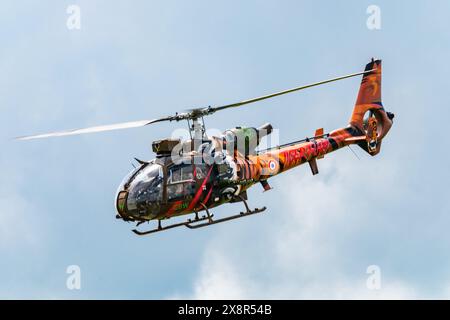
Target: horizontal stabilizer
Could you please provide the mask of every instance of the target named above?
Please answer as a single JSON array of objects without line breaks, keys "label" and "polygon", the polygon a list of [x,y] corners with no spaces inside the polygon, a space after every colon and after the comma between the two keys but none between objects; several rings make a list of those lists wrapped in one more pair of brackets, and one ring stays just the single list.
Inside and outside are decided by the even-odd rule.
[{"label": "horizontal stabilizer", "polygon": [[322,128],[318,128],[320,129],[316,129],[314,136],[314,137],[323,136],[324,134],[324,129]]}]

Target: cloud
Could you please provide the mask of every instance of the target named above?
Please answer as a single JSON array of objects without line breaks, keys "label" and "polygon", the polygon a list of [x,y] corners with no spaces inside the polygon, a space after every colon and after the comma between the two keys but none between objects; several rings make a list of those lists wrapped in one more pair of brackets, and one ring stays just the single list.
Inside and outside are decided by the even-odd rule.
[{"label": "cloud", "polygon": [[[207,258],[202,267],[202,272],[203,276],[194,284],[194,298],[199,299],[245,299],[249,294],[248,282],[245,286],[245,280],[239,278],[239,269],[228,261],[227,257],[217,253],[209,251],[207,254]],[[216,270],[213,272],[210,270]]]},{"label": "cloud", "polygon": [[[271,192],[277,192],[279,197],[272,206],[281,205],[280,209],[269,209],[270,222],[261,226],[261,221],[254,220],[250,228],[259,230],[260,235],[253,239],[249,230],[231,225],[226,226],[228,233],[219,232],[211,240],[204,253],[200,271],[194,280],[190,292],[177,297],[200,299],[398,299],[413,299],[419,296],[415,287],[393,272],[385,256],[365,245],[382,236],[390,222],[388,212],[373,210],[374,206],[382,208],[398,193],[393,182],[399,179],[397,165],[386,166],[386,161],[382,159],[375,160],[363,157],[362,161],[356,161],[351,154],[342,151],[336,158],[318,162],[322,174],[312,177],[308,168],[295,170],[278,178],[278,189]],[[377,290],[368,290],[366,283],[368,276],[366,269],[371,264],[381,264],[381,288]],[[379,213],[379,217],[373,218],[374,211]],[[384,170],[384,174],[380,176],[380,170]]]},{"label": "cloud", "polygon": [[[369,290],[365,285],[365,279],[348,277],[344,275],[331,279],[320,275],[327,270],[316,265],[313,270],[310,266],[306,272],[304,266],[295,273],[283,268],[273,268],[272,273],[280,273],[282,277],[277,277],[271,281],[258,281],[251,278],[251,270],[243,270],[239,268],[239,262],[230,260],[226,254],[216,252],[212,250],[205,253],[206,258],[203,262],[201,273],[194,283],[192,291],[189,295],[180,295],[172,298],[203,299],[412,299],[417,298],[417,292],[407,284],[398,281],[390,282],[382,286],[380,290]],[[306,281],[307,277],[311,280]]]}]

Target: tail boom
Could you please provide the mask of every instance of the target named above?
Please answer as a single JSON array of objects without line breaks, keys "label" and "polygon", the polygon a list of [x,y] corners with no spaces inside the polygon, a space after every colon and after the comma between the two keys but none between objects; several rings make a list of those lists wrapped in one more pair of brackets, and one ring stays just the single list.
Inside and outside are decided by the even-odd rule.
[{"label": "tail boom", "polygon": [[381,60],[373,60],[366,67],[366,72],[363,77],[357,99],[348,126],[333,131],[327,134],[323,134],[323,129],[318,129],[313,137],[260,152],[256,155],[251,155],[242,160],[243,164],[238,164],[240,175],[239,179],[256,182],[260,181],[265,182],[268,178],[295,167],[308,162],[314,175],[318,173],[317,160],[323,158],[327,154],[349,145],[356,144],[370,154],[375,155],[380,151],[382,139],[386,136],[392,125],[393,114],[385,111],[381,101]]}]

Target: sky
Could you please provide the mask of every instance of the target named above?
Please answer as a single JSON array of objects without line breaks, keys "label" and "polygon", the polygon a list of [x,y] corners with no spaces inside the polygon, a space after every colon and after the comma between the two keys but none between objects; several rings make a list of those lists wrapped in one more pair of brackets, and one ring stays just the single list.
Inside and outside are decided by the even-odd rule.
[{"label": "sky", "polygon": [[[0,13],[0,114],[3,120],[0,129],[0,298],[13,299],[240,299],[382,299],[450,299],[450,209],[448,191],[450,153],[446,137],[449,112],[447,102],[450,47],[449,1],[392,1],[216,1],[39,1],[3,1]],[[318,162],[320,173],[313,177],[306,165],[271,179],[272,190],[263,194],[259,185],[249,191],[250,206],[269,208],[262,214],[198,230],[176,229],[143,238],[132,233],[133,225],[115,219],[114,194],[122,178],[132,169],[133,157],[152,159],[151,142],[168,136],[183,124],[163,123],[143,128],[79,136],[20,142],[10,138],[27,134],[160,117],[193,107],[229,103],[300,85],[362,70],[371,57],[383,58],[383,102],[386,110],[396,113],[393,127],[384,141],[380,155],[373,157],[354,147],[359,159],[348,149],[339,150]],[[330,131],[347,125],[361,79],[354,78],[228,111],[206,118],[207,127],[223,130],[237,126],[258,126],[269,121],[278,130],[282,143],[312,135],[321,126]],[[369,5],[380,8],[381,28],[372,30],[367,27]],[[80,7],[80,29],[67,28],[68,6]],[[80,267],[80,289],[67,288],[68,266]],[[215,208],[215,216],[224,216],[241,210],[238,203]],[[376,289],[367,285],[372,265],[377,268],[380,282]]]}]

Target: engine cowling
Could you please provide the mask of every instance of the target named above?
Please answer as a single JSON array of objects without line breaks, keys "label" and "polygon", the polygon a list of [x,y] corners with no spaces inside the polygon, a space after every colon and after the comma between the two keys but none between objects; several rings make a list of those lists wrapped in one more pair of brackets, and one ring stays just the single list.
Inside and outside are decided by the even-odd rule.
[{"label": "engine cowling", "polygon": [[233,146],[233,149],[237,150],[241,153],[246,155],[254,153],[256,148],[264,137],[272,133],[273,129],[272,125],[269,122],[257,128],[251,127],[238,127],[231,129],[225,131],[222,136],[228,146]]}]

